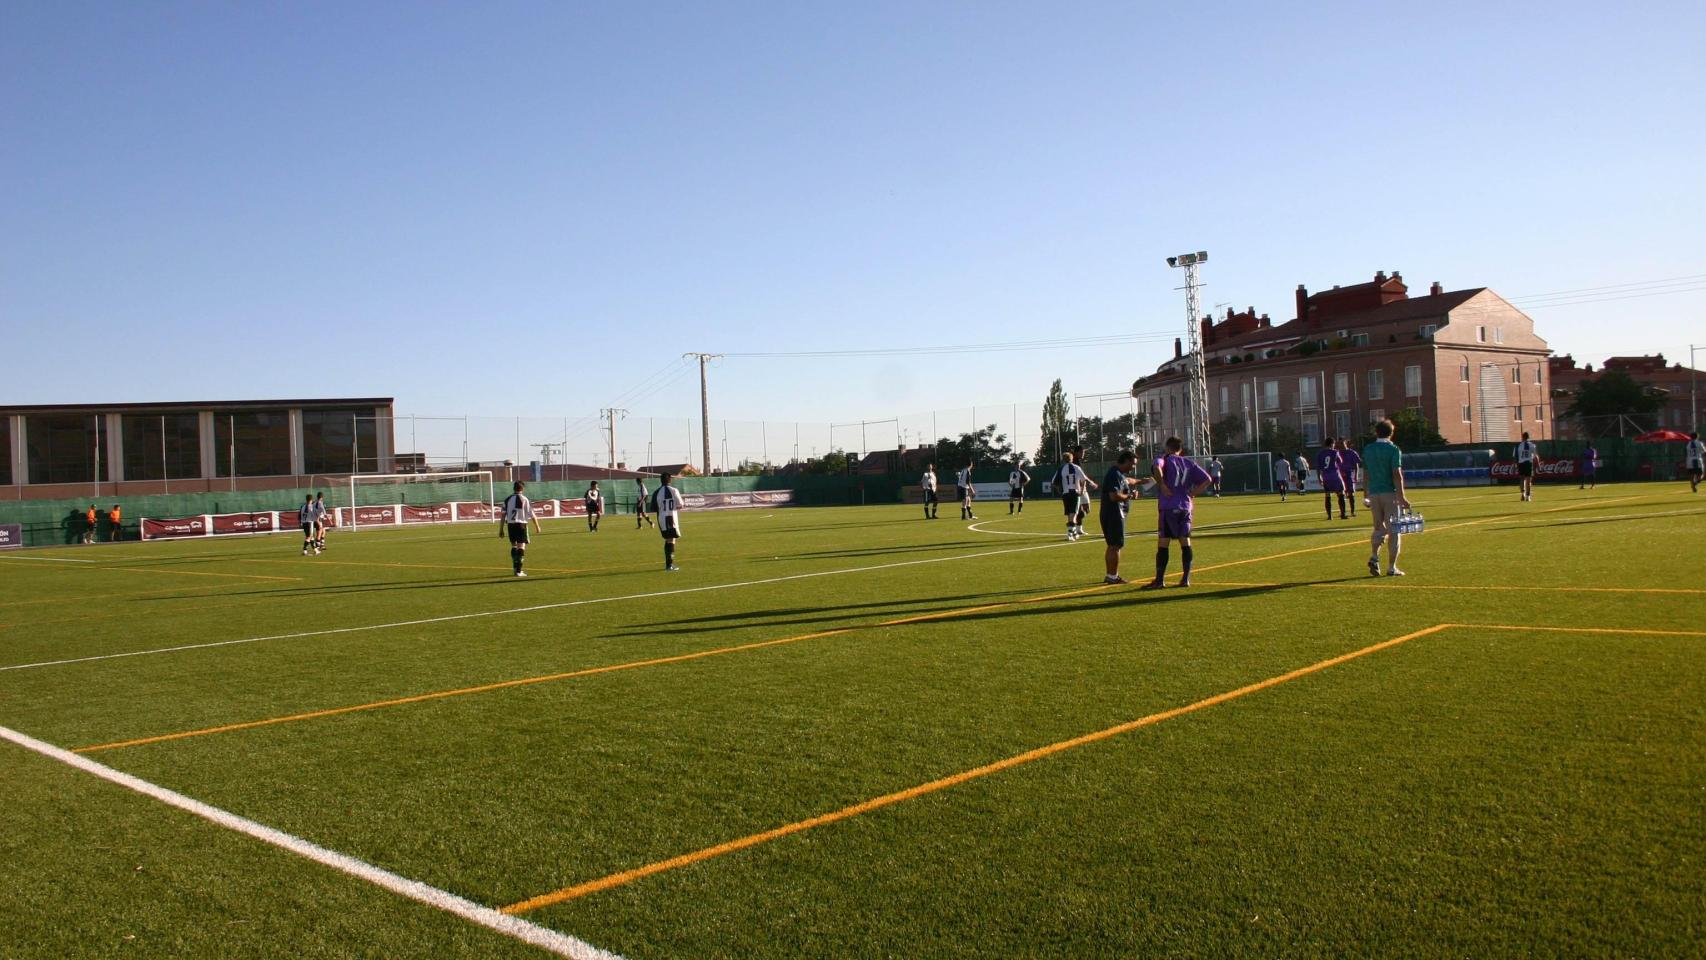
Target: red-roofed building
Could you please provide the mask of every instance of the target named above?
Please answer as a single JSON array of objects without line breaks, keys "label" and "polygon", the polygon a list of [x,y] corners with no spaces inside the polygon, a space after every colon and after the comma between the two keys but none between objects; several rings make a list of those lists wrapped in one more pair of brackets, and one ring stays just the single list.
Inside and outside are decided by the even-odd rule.
[{"label": "red-roofed building", "polygon": [[[1696,391],[1706,391],[1706,371],[1695,370],[1678,363],[1668,363],[1663,353],[1649,356],[1616,356],[1606,359],[1597,374],[1620,369],[1638,383],[1663,396],[1664,404],[1650,419],[1650,426],[1687,432],[1698,429],[1697,405],[1702,399]],[[1581,433],[1580,425],[1565,416],[1582,384],[1593,379],[1597,375],[1591,362],[1579,368],[1571,355],[1551,358],[1552,391],[1556,401],[1556,436],[1573,439]]]},{"label": "red-roofed building", "polygon": [[[1313,446],[1324,436],[1358,436],[1370,422],[1410,407],[1419,410],[1449,442],[1504,442],[1530,430],[1538,437],[1549,435],[1551,415],[1546,342],[1535,334],[1532,319],[1486,287],[1447,292],[1436,282],[1425,295],[1411,297],[1401,275],[1379,272],[1368,282],[1313,293],[1300,284],[1295,293],[1295,318],[1277,325],[1253,308],[1205,320],[1202,331],[1211,423],[1235,418],[1245,434],[1229,440],[1248,447],[1259,421],[1295,429]],[[1174,356],[1133,385],[1133,395],[1149,422],[1146,441],[1150,446],[1169,435],[1188,436],[1191,414],[1183,344],[1176,341]]]}]

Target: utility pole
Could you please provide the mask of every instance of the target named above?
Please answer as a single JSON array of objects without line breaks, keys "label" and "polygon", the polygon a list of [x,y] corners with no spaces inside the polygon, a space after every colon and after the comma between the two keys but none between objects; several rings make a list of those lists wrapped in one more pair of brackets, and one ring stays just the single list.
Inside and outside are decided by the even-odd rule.
[{"label": "utility pole", "polygon": [[706,373],[707,361],[721,357],[723,355],[701,352],[688,352],[683,357],[697,359],[700,371],[701,393],[703,473],[709,477],[711,471],[711,453],[710,455],[708,396]]},{"label": "utility pole", "polygon": [[629,411],[621,408],[603,408],[601,412],[607,422],[610,458],[608,462],[613,470],[617,462],[616,457],[616,424],[619,417],[625,417]]},{"label": "utility pole", "polygon": [[1185,280],[1188,345],[1187,364],[1188,368],[1191,418],[1186,438],[1193,456],[1204,458],[1212,456],[1206,383],[1206,367],[1201,336],[1200,293],[1199,266],[1207,260],[1206,250],[1167,258],[1168,266],[1185,270]]}]

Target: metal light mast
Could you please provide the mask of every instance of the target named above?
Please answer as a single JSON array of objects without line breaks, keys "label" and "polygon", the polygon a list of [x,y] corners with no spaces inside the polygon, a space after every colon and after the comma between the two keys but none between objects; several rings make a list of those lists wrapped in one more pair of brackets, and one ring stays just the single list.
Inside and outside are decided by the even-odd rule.
[{"label": "metal light mast", "polygon": [[1206,458],[1212,456],[1205,360],[1201,338],[1201,323],[1199,266],[1207,260],[1206,250],[1167,258],[1168,266],[1185,270],[1185,279],[1188,351],[1186,355],[1190,398],[1190,420],[1184,441],[1188,452],[1194,456]]},{"label": "metal light mast", "polygon": [[708,393],[706,375],[706,367],[709,360],[720,358],[723,355],[703,352],[691,352],[684,354],[685,358],[697,359],[699,365],[701,392],[703,474],[707,476],[711,476],[710,424],[708,406]]}]

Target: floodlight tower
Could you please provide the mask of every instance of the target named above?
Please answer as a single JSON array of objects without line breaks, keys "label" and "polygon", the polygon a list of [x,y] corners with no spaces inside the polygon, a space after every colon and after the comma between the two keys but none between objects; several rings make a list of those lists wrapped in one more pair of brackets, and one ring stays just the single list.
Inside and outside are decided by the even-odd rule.
[{"label": "floodlight tower", "polygon": [[1201,336],[1200,292],[1199,267],[1209,257],[1205,250],[1167,257],[1168,266],[1185,270],[1185,279],[1188,352],[1186,356],[1190,397],[1190,423],[1184,440],[1188,451],[1196,457],[1212,457],[1206,377],[1206,367]]}]

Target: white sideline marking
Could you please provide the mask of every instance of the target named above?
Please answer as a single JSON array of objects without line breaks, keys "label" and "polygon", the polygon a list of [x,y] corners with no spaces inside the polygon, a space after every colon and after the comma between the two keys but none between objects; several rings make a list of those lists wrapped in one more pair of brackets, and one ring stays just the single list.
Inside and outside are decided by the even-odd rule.
[{"label": "white sideline marking", "polygon": [[27,749],[202,818],[220,826],[248,836],[515,939],[574,960],[623,960],[620,956],[595,947],[579,939],[503,913],[438,888],[396,874],[366,862],[215,807],[2,726],[0,737]]},{"label": "white sideline marking", "polygon": [[25,560],[49,562],[92,563],[98,562],[91,559],[82,559],[47,557],[22,556],[5,554],[0,554],[0,559],[15,560]]},{"label": "white sideline marking", "polygon": [[[980,533],[996,535],[1033,537],[1052,537],[1060,540],[1062,534],[1054,532],[1047,533],[1039,532],[1004,531],[982,529],[983,524],[1006,521],[1017,517],[1008,517],[982,521],[969,525],[966,529]],[[1298,512],[1294,511],[1286,514],[1273,515],[1209,524],[1197,525],[1193,526],[1193,532],[1278,519],[1296,518],[1302,515]],[[1101,536],[1087,535],[1083,539],[1101,539]]]},{"label": "white sideline marking", "polygon": [[1039,546],[1010,548],[944,557],[894,562],[869,566],[789,575],[754,580],[608,597],[594,598],[412,620],[228,640],[48,661],[0,666],[0,672],[263,642],[277,640],[307,638],[458,621],[630,600],[647,599],[874,571],[927,564],[958,561],[991,556],[1057,548],[1072,545],[1063,542]]}]

